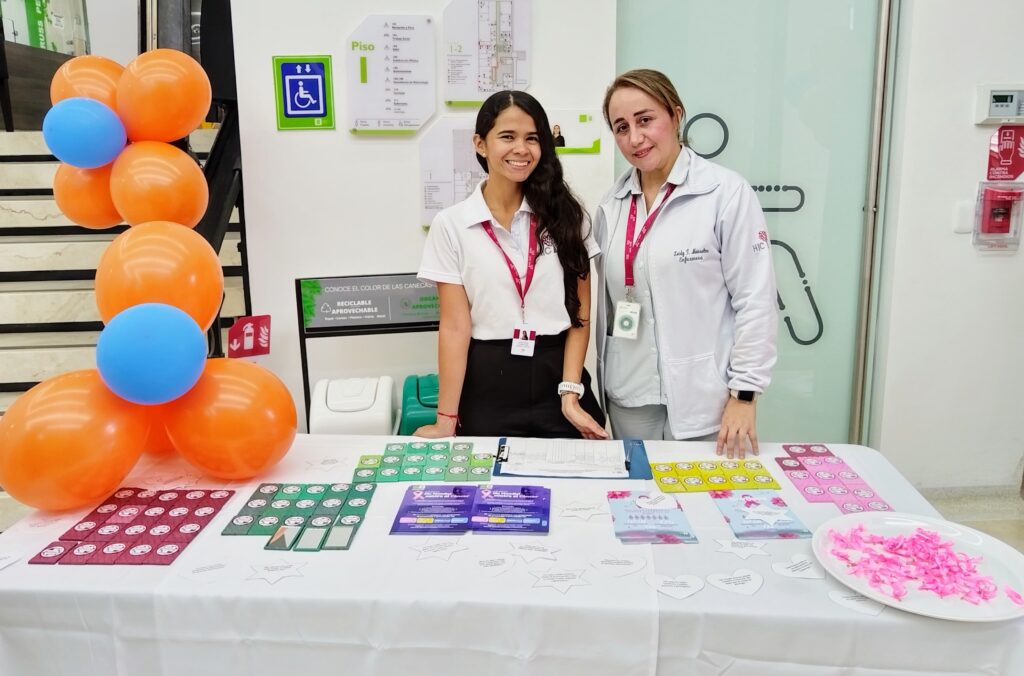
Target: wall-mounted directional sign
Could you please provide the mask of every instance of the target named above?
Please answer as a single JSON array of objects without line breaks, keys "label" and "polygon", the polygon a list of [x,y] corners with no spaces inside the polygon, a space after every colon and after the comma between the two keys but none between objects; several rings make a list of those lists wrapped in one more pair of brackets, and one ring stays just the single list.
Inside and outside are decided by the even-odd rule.
[{"label": "wall-mounted directional sign", "polygon": [[357,135],[388,136],[413,135],[433,116],[436,105],[435,83],[436,75],[435,23],[431,17],[420,15],[369,15],[349,37],[346,47],[347,112],[350,132]]},{"label": "wall-mounted directional sign", "polygon": [[274,56],[273,61],[277,116],[277,129],[282,130],[314,130],[335,128],[331,56]]}]

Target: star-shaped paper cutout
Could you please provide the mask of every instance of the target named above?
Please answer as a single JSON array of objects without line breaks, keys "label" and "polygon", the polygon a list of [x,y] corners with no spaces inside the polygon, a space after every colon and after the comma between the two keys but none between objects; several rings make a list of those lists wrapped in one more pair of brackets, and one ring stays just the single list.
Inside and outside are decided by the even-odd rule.
[{"label": "star-shaped paper cutout", "polygon": [[557,560],[556,553],[561,550],[556,547],[552,547],[534,542],[526,541],[522,542],[511,542],[511,553],[522,558],[527,564],[540,559],[549,560]]},{"label": "star-shaped paper cutout", "polygon": [[552,587],[564,595],[572,586],[589,586],[590,583],[583,579],[584,569],[575,569],[571,570],[559,568],[552,568],[545,571],[530,571],[537,579],[533,588]]},{"label": "star-shaped paper cutout", "polygon": [[230,575],[231,571],[231,567],[228,562],[218,561],[209,561],[199,564],[192,564],[187,568],[179,568],[178,572],[179,576],[195,582],[208,583],[220,582]]},{"label": "star-shaped paper cutout", "polygon": [[250,565],[254,573],[245,579],[250,580],[257,580],[262,579],[272,585],[277,583],[282,579],[292,577],[303,577],[301,570],[307,563],[289,563],[281,559],[277,561],[265,564],[255,565]]},{"label": "star-shaped paper cutout", "polygon": [[496,577],[512,569],[515,565],[515,560],[512,555],[503,553],[477,557],[475,563],[476,569],[491,577]]},{"label": "star-shaped paper cutout", "polygon": [[6,554],[0,554],[0,571],[7,567],[13,564],[22,558],[21,554],[8,553]]},{"label": "star-shaped paper cutout", "polygon": [[573,518],[577,518],[585,521],[598,514],[605,515],[609,513],[606,506],[576,501],[574,501],[561,508],[561,517]]},{"label": "star-shaped paper cutout", "polygon": [[73,518],[62,516],[43,516],[39,517],[32,517],[22,522],[31,528],[43,528],[51,526],[61,522],[74,523]]},{"label": "star-shaped paper cutout", "polygon": [[425,544],[411,547],[413,550],[418,552],[417,560],[421,560],[435,558],[445,561],[450,561],[451,556],[456,552],[468,549],[460,540],[442,539],[429,538]]},{"label": "star-shaped paper cutout", "polygon": [[745,541],[726,539],[716,539],[720,546],[719,553],[732,553],[745,560],[752,556],[770,556],[769,553],[763,550],[765,542]]},{"label": "star-shaped paper cutout", "polygon": [[342,462],[340,459],[331,457],[332,458],[324,458],[316,460],[307,460],[306,465],[308,469],[316,471],[327,472],[335,471],[338,465]]}]

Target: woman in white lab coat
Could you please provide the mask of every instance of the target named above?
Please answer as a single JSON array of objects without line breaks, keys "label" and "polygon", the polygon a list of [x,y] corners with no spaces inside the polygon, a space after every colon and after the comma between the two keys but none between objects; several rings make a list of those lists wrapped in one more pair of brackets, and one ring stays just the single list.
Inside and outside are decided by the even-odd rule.
[{"label": "woman in white lab coat", "polygon": [[682,143],[680,132],[686,112],[677,92],[666,76],[654,70],[632,70],[617,77],[605,93],[604,114],[621,153],[633,167],[618,179],[597,210],[594,232],[603,253],[599,263],[601,287],[596,316],[598,373],[614,435],[618,438],[716,440],[718,454],[743,457],[748,449],[757,454],[756,414],[757,398],[767,386],[776,357],[777,310],[771,246],[760,205],[750,185],[736,173],[701,158]]}]

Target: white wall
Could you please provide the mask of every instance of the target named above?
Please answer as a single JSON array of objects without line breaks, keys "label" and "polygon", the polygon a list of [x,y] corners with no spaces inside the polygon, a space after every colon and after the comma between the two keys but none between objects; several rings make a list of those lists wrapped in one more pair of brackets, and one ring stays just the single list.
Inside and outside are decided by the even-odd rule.
[{"label": "white wall", "polygon": [[[432,14],[437,22],[438,74],[441,78],[442,14],[447,0],[393,0],[384,4],[369,0],[292,0],[285,9],[279,1],[249,0],[232,3],[244,178],[246,228],[253,313],[273,315],[272,354],[259,361],[283,378],[301,409],[303,399],[294,288],[295,278],[409,272],[417,270],[424,240],[419,217],[420,183],[417,139],[357,139],[345,131],[344,41],[368,13]],[[605,88],[615,74],[615,0],[533,1],[533,54],[531,91],[546,108],[599,108]],[[402,335],[401,340],[333,338],[310,340],[311,379],[385,373],[400,378],[410,373],[436,370],[436,333]],[[271,56],[291,54],[332,54],[337,131],[277,132]],[[592,210],[613,179],[611,138],[606,133],[601,157],[562,157],[569,181]],[[445,113],[440,82],[437,91],[438,114]]]},{"label": "white wall", "polygon": [[90,53],[97,55],[107,57],[123,65],[127,64],[138,55],[139,7],[139,0],[86,0],[86,7],[90,36]]},{"label": "white wall", "polygon": [[1024,458],[1024,401],[1021,384],[1024,379],[1024,251],[1009,257],[983,256],[973,250],[969,236],[952,232],[959,201],[973,201],[978,181],[984,179],[988,139],[995,129],[973,125],[974,85],[1024,81],[1024,50],[1021,46],[1024,5],[1020,0],[988,0],[976,4],[957,0],[904,0],[900,19],[892,151],[887,197],[878,349],[880,359],[876,373],[870,441],[919,487],[1020,485]]}]

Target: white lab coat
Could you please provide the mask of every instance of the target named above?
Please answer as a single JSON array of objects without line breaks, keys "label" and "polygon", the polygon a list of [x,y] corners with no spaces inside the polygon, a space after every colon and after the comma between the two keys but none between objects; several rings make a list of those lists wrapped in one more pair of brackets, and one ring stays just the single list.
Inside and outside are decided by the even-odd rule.
[{"label": "white lab coat", "polygon": [[[646,237],[644,263],[650,279],[660,373],[638,374],[650,378],[660,375],[667,400],[669,422],[673,437],[680,440],[717,432],[730,389],[765,391],[777,356],[777,297],[770,241],[761,207],[751,186],[738,174],[708,161],[684,147],[689,159],[680,185],[675,189]],[[631,198],[630,171],[621,176],[597,210],[594,226],[601,252],[607,252],[616,228],[623,226]],[[603,392],[609,316],[605,268],[607,264],[623,265],[622,259],[602,254],[597,262],[602,291],[598,297],[595,329],[598,384]]]}]

